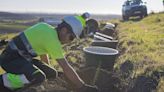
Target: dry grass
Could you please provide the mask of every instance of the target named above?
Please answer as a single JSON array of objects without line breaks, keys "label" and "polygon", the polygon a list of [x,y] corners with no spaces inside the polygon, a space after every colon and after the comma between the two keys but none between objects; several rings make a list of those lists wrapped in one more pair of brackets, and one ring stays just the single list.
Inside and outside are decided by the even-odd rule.
[{"label": "dry grass", "polygon": [[[118,29],[119,29],[118,35],[119,37],[119,49],[121,52],[121,54],[117,61],[116,68],[119,68],[121,64],[127,61],[130,61],[134,66],[134,70],[133,68],[131,77],[134,78],[138,76],[143,75],[147,76],[151,74],[154,71],[164,71],[164,69],[162,68],[164,65],[164,60],[163,62],[164,56],[164,14],[153,14],[155,15],[151,15],[144,19],[140,21],[136,21],[120,22],[119,25]],[[163,88],[158,87],[160,88],[157,90],[163,90],[158,92],[162,92],[164,91]],[[163,83],[159,84],[164,86],[163,82],[161,81]]]}]

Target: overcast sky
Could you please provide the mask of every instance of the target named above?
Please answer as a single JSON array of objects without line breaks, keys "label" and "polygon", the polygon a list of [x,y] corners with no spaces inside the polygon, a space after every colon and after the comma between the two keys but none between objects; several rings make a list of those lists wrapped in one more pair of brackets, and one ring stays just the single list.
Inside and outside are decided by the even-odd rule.
[{"label": "overcast sky", "polygon": [[[125,0],[0,0],[0,11],[4,11],[21,12],[39,12],[44,13],[42,12],[53,13],[82,13],[87,11],[91,13],[100,14],[121,14],[121,9],[122,5]],[[154,11],[159,12],[157,11],[161,11],[164,9],[163,7],[162,0],[143,0],[147,2],[148,10],[149,12],[153,10]]]}]

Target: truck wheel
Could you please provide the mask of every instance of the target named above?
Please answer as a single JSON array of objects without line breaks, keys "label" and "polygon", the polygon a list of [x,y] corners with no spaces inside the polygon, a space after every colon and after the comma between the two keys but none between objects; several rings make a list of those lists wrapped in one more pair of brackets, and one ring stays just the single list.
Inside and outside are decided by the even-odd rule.
[{"label": "truck wheel", "polygon": [[140,19],[143,19],[144,15],[140,15]]},{"label": "truck wheel", "polygon": [[127,16],[123,16],[123,20],[125,21],[129,20],[129,17]]},{"label": "truck wheel", "polygon": [[145,13],[144,17],[147,17],[148,15],[149,14]]}]

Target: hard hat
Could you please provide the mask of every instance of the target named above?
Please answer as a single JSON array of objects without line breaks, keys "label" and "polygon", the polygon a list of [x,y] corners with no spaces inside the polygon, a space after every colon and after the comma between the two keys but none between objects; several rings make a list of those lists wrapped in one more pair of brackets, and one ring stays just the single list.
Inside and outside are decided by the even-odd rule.
[{"label": "hard hat", "polygon": [[79,38],[82,32],[83,28],[82,24],[80,20],[74,16],[66,16],[68,17],[64,17],[63,20],[64,21],[71,27],[73,32],[76,36],[78,38]]},{"label": "hard hat", "polygon": [[82,17],[85,17],[83,18],[88,19],[91,15],[87,12],[86,12],[82,14]]}]

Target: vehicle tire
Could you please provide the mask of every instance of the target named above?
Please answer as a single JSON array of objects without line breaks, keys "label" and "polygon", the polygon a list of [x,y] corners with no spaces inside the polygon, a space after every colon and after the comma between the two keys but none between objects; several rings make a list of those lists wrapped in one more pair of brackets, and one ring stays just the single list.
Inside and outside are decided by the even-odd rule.
[{"label": "vehicle tire", "polygon": [[144,16],[145,17],[147,17],[148,16],[147,11]]},{"label": "vehicle tire", "polygon": [[126,21],[130,20],[129,19],[129,17],[127,16],[123,16],[123,20]]},{"label": "vehicle tire", "polygon": [[143,19],[144,15],[140,15],[140,19]]}]

